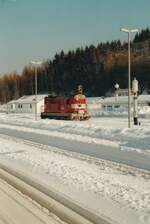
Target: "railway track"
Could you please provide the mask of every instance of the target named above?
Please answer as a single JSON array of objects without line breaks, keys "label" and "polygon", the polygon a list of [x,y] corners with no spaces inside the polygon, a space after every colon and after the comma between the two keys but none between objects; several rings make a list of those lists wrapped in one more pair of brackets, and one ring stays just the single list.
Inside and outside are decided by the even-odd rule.
[{"label": "railway track", "polygon": [[[37,203],[42,207],[47,209],[49,212],[54,214],[58,217],[64,222],[68,224],[114,224],[113,220],[108,219],[105,217],[101,217],[84,208],[72,201],[70,199],[58,194],[54,189],[50,189],[46,186],[44,186],[37,182],[33,177],[29,176],[28,175],[27,173],[18,171],[19,170],[12,169],[7,163],[7,167],[4,162],[5,161],[0,161],[0,178],[2,179],[19,191],[23,194],[31,199]],[[3,220],[2,224],[8,223],[11,224],[15,224],[12,222],[4,222]],[[53,224],[56,222],[52,222]],[[47,222],[42,222],[45,223]]]},{"label": "railway track", "polygon": [[4,181],[0,179],[0,224],[23,224],[27,223],[46,224],[63,224],[63,222],[53,215],[44,210],[43,208],[26,196]]}]

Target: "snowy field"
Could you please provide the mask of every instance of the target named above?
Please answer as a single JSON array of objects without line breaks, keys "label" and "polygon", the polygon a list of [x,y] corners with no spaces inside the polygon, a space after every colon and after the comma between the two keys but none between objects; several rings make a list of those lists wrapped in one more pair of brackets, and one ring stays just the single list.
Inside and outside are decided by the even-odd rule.
[{"label": "snowy field", "polygon": [[[150,172],[145,170],[135,168],[125,165],[104,160],[93,158],[82,154],[65,151],[61,149],[35,143],[0,134],[0,155],[1,161],[11,164],[18,169],[23,169],[28,175],[32,175],[37,178],[41,182],[50,186],[64,195],[72,199],[81,205],[100,215],[108,216],[120,224],[146,224],[150,223]],[[134,126],[130,129],[127,128],[127,118],[93,118],[88,121],[82,122],[63,121],[51,120],[41,120],[35,121],[33,115],[19,114],[8,114],[0,113],[0,128],[5,128],[17,131],[22,131],[32,133],[39,133],[45,135],[63,138],[63,139],[75,141],[77,145],[81,142],[85,142],[89,144],[102,145],[110,147],[119,147],[120,151],[136,152],[141,155],[146,155],[150,162],[150,120],[146,119],[140,120],[141,126]]]}]

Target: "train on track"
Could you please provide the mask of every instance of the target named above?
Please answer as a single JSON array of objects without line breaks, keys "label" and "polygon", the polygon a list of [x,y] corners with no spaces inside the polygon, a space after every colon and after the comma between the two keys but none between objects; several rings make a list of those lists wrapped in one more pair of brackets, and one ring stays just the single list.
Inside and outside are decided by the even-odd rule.
[{"label": "train on track", "polygon": [[76,120],[88,120],[90,117],[87,107],[87,101],[85,96],[83,93],[83,89],[81,85],[79,85],[77,89],[75,94],[71,96],[49,96],[45,97],[44,102],[44,110],[41,114],[41,118],[43,119],[46,118],[57,119]]}]

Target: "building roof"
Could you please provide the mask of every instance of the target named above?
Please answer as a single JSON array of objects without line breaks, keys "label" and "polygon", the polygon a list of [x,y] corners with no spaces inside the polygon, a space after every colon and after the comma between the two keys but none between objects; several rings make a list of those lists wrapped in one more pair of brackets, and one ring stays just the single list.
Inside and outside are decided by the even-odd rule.
[{"label": "building roof", "polygon": [[[13,101],[8,102],[8,104],[31,104],[35,102],[35,95],[25,95],[20,98],[16,100],[11,100]],[[39,102],[44,99],[47,95],[45,94],[40,94],[38,95],[37,96],[37,102]]]},{"label": "building roof", "polygon": [[[108,97],[106,98],[102,101],[100,102],[104,105],[113,105],[117,104],[118,106],[118,104],[122,105],[123,104],[127,104],[128,102],[128,96],[118,96],[117,98],[115,97]],[[143,104],[148,105],[150,102],[150,95],[139,95],[138,98],[138,102],[139,104]],[[131,102],[133,99],[133,94],[131,97]]]},{"label": "building roof", "polygon": [[101,97],[87,97],[87,103],[90,104],[101,103],[102,100],[103,102],[103,98]]}]

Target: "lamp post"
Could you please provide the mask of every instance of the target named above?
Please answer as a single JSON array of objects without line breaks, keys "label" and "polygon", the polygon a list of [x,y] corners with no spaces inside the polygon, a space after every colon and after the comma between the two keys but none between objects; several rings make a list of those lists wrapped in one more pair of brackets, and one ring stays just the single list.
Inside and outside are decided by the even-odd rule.
[{"label": "lamp post", "polygon": [[131,46],[130,48],[131,40],[131,33],[135,33],[140,31],[137,29],[130,29],[122,28],[119,30],[128,34],[128,128],[132,127],[131,126]]},{"label": "lamp post", "polygon": [[115,100],[117,103],[118,97],[119,85],[117,82],[114,86],[115,88]]},{"label": "lamp post", "polygon": [[34,65],[35,69],[35,120],[37,120],[37,70],[38,66],[39,66],[43,63],[41,61],[35,60],[36,61],[31,61],[31,64]]}]

